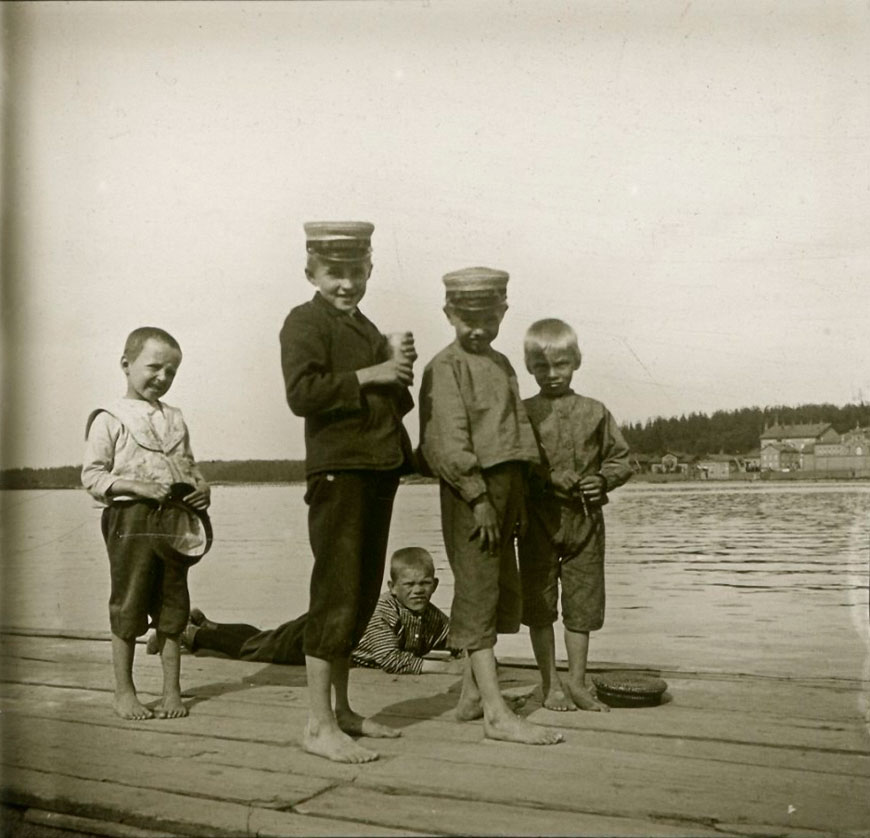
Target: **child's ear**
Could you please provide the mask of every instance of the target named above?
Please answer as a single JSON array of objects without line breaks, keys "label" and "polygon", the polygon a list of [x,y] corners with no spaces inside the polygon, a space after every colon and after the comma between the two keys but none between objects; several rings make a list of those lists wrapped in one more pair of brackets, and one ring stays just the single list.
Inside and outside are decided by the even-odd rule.
[{"label": "child's ear", "polygon": [[393,593],[394,586],[394,582],[391,578],[387,580],[387,586],[390,593]]},{"label": "child's ear", "polygon": [[438,577],[434,577],[433,579],[432,594],[436,591],[439,583],[439,581]]},{"label": "child's ear", "polygon": [[129,368],[129,362],[125,354],[120,357],[120,366],[126,375]]}]

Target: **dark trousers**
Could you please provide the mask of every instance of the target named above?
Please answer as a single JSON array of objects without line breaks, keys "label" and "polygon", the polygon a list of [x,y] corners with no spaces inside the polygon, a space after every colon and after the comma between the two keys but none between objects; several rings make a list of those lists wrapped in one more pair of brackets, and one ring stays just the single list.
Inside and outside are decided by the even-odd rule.
[{"label": "dark trousers", "polygon": [[454,593],[450,618],[449,647],[472,650],[494,647],[498,633],[516,633],[519,629],[522,603],[520,581],[514,542],[515,530],[521,516],[524,499],[523,464],[515,462],[507,462],[482,471],[488,495],[496,510],[500,532],[500,547],[494,554],[481,550],[478,539],[471,538],[476,526],[472,507],[454,488],[442,480],[440,491],[442,530],[449,563],[454,576]]},{"label": "dark trousers", "polygon": [[160,531],[154,517],[160,514],[157,505],[137,501],[112,504],[103,510],[101,524],[110,564],[111,586],[109,605],[110,627],[115,636],[128,640],[145,634],[149,625],[169,635],[179,634],[186,625],[190,608],[187,580],[188,567],[173,558],[165,548],[164,538],[153,535]]},{"label": "dark trousers", "polygon": [[219,652],[232,658],[248,661],[289,665],[304,665],[303,643],[307,614],[303,614],[299,617],[270,630],[263,630],[248,624],[215,624],[214,628],[207,626],[199,627],[194,636],[192,651],[206,650]]},{"label": "dark trousers", "polygon": [[314,557],[310,586],[310,602],[304,637],[304,654],[326,660],[348,657],[362,636],[376,606],[382,584],[393,503],[399,480],[399,472],[354,470],[319,473],[309,477],[306,498],[309,508],[309,538]]}]

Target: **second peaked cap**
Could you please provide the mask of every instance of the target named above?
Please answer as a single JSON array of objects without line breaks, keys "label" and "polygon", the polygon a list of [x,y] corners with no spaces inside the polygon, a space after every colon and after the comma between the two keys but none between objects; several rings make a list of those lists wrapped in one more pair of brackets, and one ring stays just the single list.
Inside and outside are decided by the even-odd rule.
[{"label": "second peaked cap", "polygon": [[462,269],[445,274],[443,278],[446,292],[446,302],[453,307],[470,311],[479,311],[506,306],[506,290],[509,274],[504,271],[481,266]]},{"label": "second peaked cap", "polygon": [[364,259],[371,255],[371,237],[375,226],[369,222],[355,221],[316,221],[304,223],[307,252],[328,260],[350,262]]}]

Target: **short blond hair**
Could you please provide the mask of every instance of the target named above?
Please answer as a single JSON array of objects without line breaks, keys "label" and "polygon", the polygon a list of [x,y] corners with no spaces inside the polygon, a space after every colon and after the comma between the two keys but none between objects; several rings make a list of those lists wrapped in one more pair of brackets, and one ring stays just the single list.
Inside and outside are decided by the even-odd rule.
[{"label": "short blond hair", "polygon": [[390,561],[390,578],[394,582],[401,571],[407,569],[419,569],[434,576],[435,570],[433,558],[428,551],[420,547],[406,547],[395,551],[392,555]]},{"label": "short blond hair", "polygon": [[582,355],[579,348],[576,332],[570,325],[560,319],[552,318],[546,318],[535,322],[528,328],[524,340],[524,356],[527,369],[531,372],[531,365],[534,359],[553,350],[567,350],[574,356],[574,368],[578,370],[582,361]]}]

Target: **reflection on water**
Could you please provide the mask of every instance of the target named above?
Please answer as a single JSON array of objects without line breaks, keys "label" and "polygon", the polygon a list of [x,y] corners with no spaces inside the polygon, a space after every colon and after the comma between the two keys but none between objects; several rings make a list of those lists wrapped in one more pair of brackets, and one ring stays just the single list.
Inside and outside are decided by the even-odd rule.
[{"label": "reflection on water", "polygon": [[[870,485],[845,484],[629,485],[615,492],[607,509],[607,615],[604,629],[592,637],[590,660],[687,669],[746,671],[775,675],[861,677],[868,649],[868,560],[870,556]],[[105,631],[108,572],[99,530],[99,511],[84,493],[69,491],[1,492],[4,528],[3,625]],[[211,553],[192,570],[190,586],[194,601],[216,619],[273,625],[305,610],[310,562],[302,486],[215,487],[212,511],[217,541]],[[415,544],[432,551],[441,581],[434,602],[449,611],[453,583],[441,540],[437,486],[416,484],[399,489],[389,549]],[[530,657],[528,637],[500,637],[497,654]]]}]

